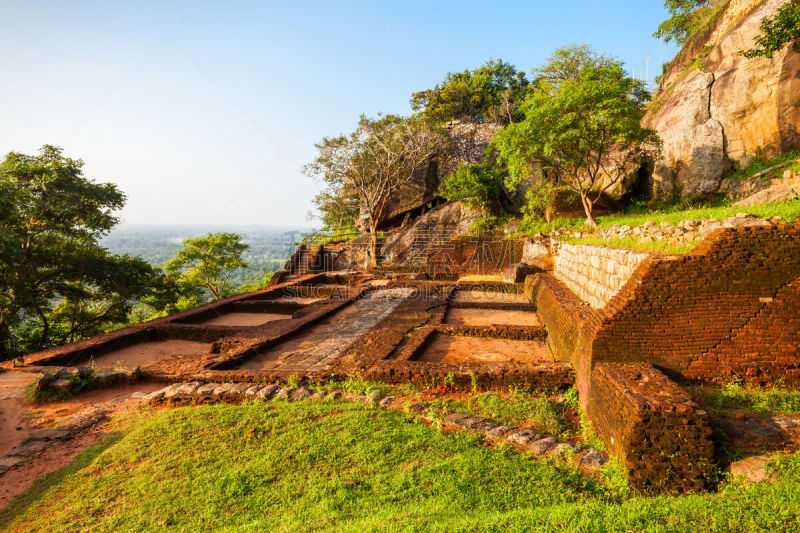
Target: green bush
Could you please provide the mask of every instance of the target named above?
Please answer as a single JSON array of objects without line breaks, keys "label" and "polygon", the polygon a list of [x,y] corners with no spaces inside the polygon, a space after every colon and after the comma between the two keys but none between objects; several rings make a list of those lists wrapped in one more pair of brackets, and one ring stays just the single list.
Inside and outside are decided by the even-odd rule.
[{"label": "green bush", "polygon": [[445,177],[440,188],[440,193],[445,199],[462,201],[467,206],[480,209],[486,212],[496,211],[499,207],[499,197],[501,193],[501,185],[503,178],[503,171],[489,162],[483,162],[478,164],[460,165],[456,172]]}]

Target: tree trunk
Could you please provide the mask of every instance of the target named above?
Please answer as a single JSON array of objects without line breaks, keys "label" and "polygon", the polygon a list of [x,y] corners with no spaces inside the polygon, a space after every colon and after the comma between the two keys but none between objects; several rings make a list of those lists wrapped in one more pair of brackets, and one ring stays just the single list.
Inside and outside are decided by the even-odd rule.
[{"label": "tree trunk", "polygon": [[8,325],[4,322],[0,320],[0,361],[4,361],[9,358],[9,351],[7,346],[9,334],[9,329]]},{"label": "tree trunk", "polygon": [[373,224],[370,224],[370,238],[369,261],[369,267],[374,268],[378,266],[377,257],[377,223]]},{"label": "tree trunk", "polygon": [[598,227],[597,223],[593,216],[593,203],[585,194],[581,194],[581,199],[584,209],[586,216],[586,220],[589,225],[594,228]]}]

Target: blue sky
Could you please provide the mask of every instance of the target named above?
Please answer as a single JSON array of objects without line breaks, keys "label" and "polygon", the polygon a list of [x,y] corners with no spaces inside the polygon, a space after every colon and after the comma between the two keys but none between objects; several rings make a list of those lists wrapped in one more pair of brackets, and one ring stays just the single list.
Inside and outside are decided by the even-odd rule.
[{"label": "blue sky", "polygon": [[[131,223],[307,225],[306,216],[317,186],[300,173],[302,165],[314,158],[313,144],[325,136],[350,131],[361,113],[410,113],[409,98],[412,92],[434,86],[447,72],[473,68],[492,58],[501,58],[527,71],[543,62],[557,46],[585,42],[636,67],[637,77],[650,50],[650,78],[658,73],[662,44],[650,35],[666,16],[662,2],[580,0],[509,2],[436,1],[377,2],[295,2],[69,1],[0,1],[0,154],[13,150],[31,153],[44,143],[62,146],[68,156],[84,158],[86,175],[95,180],[116,182],[129,197],[121,217]],[[663,51],[666,61],[677,51],[669,45]]]}]

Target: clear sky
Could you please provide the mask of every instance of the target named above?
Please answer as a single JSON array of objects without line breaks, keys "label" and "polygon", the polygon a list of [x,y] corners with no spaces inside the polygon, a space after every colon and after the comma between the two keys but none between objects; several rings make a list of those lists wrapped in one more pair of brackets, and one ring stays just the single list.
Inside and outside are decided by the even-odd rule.
[{"label": "clear sky", "polygon": [[[410,113],[409,98],[413,92],[434,86],[447,72],[473,68],[492,58],[501,58],[526,71],[540,64],[557,46],[588,42],[598,51],[615,55],[639,72],[650,50],[650,78],[658,74],[662,44],[650,36],[666,15],[661,0],[580,0],[499,2],[475,1],[284,1],[280,2],[136,0],[65,1],[0,0],[0,152],[34,152],[44,143],[62,146],[67,156],[84,158],[86,175],[94,180],[116,182],[129,197],[121,217],[129,223],[235,224],[307,225],[305,217],[317,186],[300,173],[302,165],[314,158],[314,144],[324,136],[350,131],[361,113]],[[665,61],[675,53],[674,47],[664,47]]]}]

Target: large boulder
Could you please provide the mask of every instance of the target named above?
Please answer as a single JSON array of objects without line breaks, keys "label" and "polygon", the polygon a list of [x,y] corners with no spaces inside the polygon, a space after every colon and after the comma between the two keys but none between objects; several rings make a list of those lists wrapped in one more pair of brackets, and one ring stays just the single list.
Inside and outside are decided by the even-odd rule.
[{"label": "large boulder", "polygon": [[449,242],[454,238],[467,235],[470,227],[474,221],[481,217],[480,212],[467,207],[460,202],[448,202],[429,211],[409,225],[387,235],[381,254],[383,265],[401,265],[405,267],[415,267],[426,266],[430,257],[440,250],[443,245]]},{"label": "large boulder", "polygon": [[768,158],[790,150],[800,149],[800,54],[787,45],[771,59],[761,58],[748,59],[738,52],[754,47],[754,40],[760,33],[760,23],[763,18],[772,16],[786,0],[731,0],[713,28],[689,41],[673,62],[645,123],[657,131],[663,142],[663,157],[655,166],[653,184],[655,191],[667,194],[678,188],[683,195],[718,192],[722,175],[733,164],[745,167],[755,155]]}]

